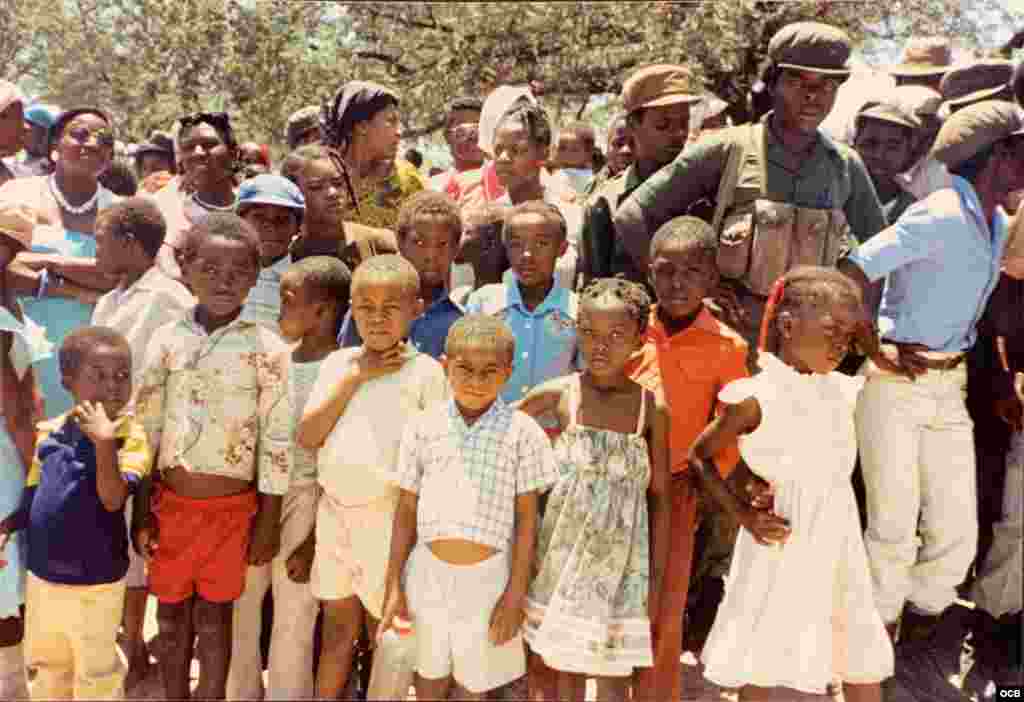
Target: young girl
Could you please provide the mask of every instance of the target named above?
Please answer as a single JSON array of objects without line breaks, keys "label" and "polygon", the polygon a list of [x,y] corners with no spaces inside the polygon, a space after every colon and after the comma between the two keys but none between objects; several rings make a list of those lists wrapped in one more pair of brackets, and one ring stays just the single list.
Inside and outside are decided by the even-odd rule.
[{"label": "young girl", "polygon": [[[880,701],[880,682],[893,673],[893,649],[874,605],[871,580],[850,479],[856,455],[854,408],[863,380],[834,372],[855,341],[873,359],[881,356],[870,323],[863,319],[860,291],[852,281],[834,269],[798,266],[775,283],[762,326],[758,376],[731,382],[718,395],[725,407],[691,447],[691,465],[706,489],[741,523],[724,599],[703,652],[706,678],[721,686],[741,688],[740,701],[792,699],[799,693],[822,694],[834,675],[843,680],[844,699],[849,702]],[[738,439],[742,456],[754,471],[773,485],[775,514],[750,509],[727,490],[710,459],[722,446]]]},{"label": "young girl", "polygon": [[16,307],[11,302],[3,283],[3,272],[16,253],[27,248],[31,241],[32,221],[28,216],[21,217],[17,208],[4,208],[0,213],[0,521],[0,572],[0,700],[28,699],[22,644],[24,626],[20,610],[24,602],[25,580],[24,538],[20,535],[6,536],[5,520],[21,506],[27,468],[34,454],[34,422],[43,418],[41,398],[29,364],[49,355],[43,329],[20,320]]},{"label": "young girl", "polygon": [[600,699],[626,699],[628,680],[635,667],[652,666],[652,632],[648,612],[656,607],[668,551],[669,515],[665,498],[668,480],[668,414],[662,400],[630,379],[625,370],[628,359],[640,348],[649,313],[650,299],[640,285],[617,279],[598,279],[582,293],[579,308],[578,336],[587,371],[546,382],[527,395],[519,407],[533,416],[557,414],[560,433],[554,446],[560,476],[548,499],[538,546],[538,572],[531,586],[526,607],[525,637],[532,651],[557,673],[558,692],[551,700],[584,700],[585,676],[598,677]]},{"label": "young girl", "polygon": [[547,114],[539,105],[526,102],[516,104],[499,119],[495,132],[494,143],[495,166],[498,179],[508,192],[496,201],[500,205],[516,205],[532,200],[541,200],[558,208],[566,220],[569,248],[558,260],[555,273],[556,284],[571,290],[575,288],[578,244],[582,218],[580,207],[568,201],[548,183],[542,182],[542,174],[551,144],[552,130]]}]

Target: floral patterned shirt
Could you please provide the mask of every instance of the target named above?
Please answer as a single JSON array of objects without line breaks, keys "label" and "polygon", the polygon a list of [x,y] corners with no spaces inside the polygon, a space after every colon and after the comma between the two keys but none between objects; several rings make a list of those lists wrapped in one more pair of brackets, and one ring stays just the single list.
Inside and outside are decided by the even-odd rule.
[{"label": "floral patterned shirt", "polygon": [[159,448],[158,471],[181,467],[188,471],[248,480],[258,477],[258,490],[264,494],[282,495],[288,491],[292,463],[291,437],[293,420],[288,380],[289,351],[280,338],[266,327],[239,319],[209,334],[196,322],[194,309],[188,315],[157,330],[150,343],[144,372],[136,397],[136,415],[145,428],[152,445]]},{"label": "floral patterned shirt", "polygon": [[382,181],[375,179],[368,179],[363,182],[357,180],[353,183],[358,201],[359,213],[349,212],[344,219],[368,226],[394,230],[397,223],[398,212],[402,204],[414,194],[426,188],[426,183],[420,172],[410,163],[401,159],[395,161],[395,165],[389,176]]}]

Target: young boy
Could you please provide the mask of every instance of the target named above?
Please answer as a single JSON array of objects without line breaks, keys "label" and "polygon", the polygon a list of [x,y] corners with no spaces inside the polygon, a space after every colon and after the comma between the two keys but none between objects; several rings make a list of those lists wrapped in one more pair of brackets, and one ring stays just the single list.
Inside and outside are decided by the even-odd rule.
[{"label": "young boy", "polygon": [[250,293],[242,312],[242,320],[259,323],[278,331],[278,318],[281,304],[280,289],[282,275],[292,263],[289,250],[292,240],[299,234],[305,209],[305,200],[299,187],[283,176],[264,174],[246,180],[240,185],[237,197],[236,213],[258,233],[260,240],[260,273],[256,284]]},{"label": "young boy", "polygon": [[[98,215],[95,234],[97,267],[104,272],[121,278],[118,287],[101,297],[93,310],[92,325],[111,327],[126,337],[131,349],[134,387],[138,387],[144,366],[147,345],[157,329],[184,316],[195,303],[195,299],[182,284],[166,276],[154,263],[166,237],[166,223],[158,207],[149,198],[133,197],[118,202]],[[129,666],[124,688],[128,692],[146,676],[149,666],[149,654],[143,636],[143,624],[148,593],[144,559],[133,549],[129,549],[130,566],[126,578],[122,647]],[[126,519],[130,517],[133,507],[130,496],[125,508]]]},{"label": "young boy", "polygon": [[74,398],[75,406],[71,412],[40,423],[35,459],[30,469],[21,510],[0,523],[0,541],[13,531],[27,528],[28,546],[26,604],[26,664],[38,670],[32,692],[37,699],[122,699],[125,671],[115,643],[121,620],[129,565],[127,532],[123,511],[126,498],[150,471],[153,455],[144,430],[125,409],[132,394],[132,354],[126,338],[110,328],[89,326],[76,330],[66,337],[58,354],[63,384]]},{"label": "young boy", "polygon": [[288,390],[288,350],[278,335],[265,327],[239,319],[243,303],[258,278],[260,253],[258,237],[242,219],[230,213],[211,213],[193,227],[184,245],[184,274],[199,303],[187,316],[160,329],[153,337],[135,407],[153,445],[159,448],[159,477],[150,514],[149,494],[139,501],[140,518],[134,531],[139,550],[150,559],[150,588],[160,601],[157,616],[164,648],[160,661],[167,698],[189,698],[189,672],[195,638],[201,671],[197,698],[223,699],[231,649],[232,603],[242,594],[247,565],[261,565],[271,560],[278,550],[282,495],[288,490],[292,462],[291,439],[293,418]]},{"label": "young boy", "polygon": [[421,413],[409,422],[402,440],[398,466],[401,490],[387,572],[387,598],[381,625],[384,632],[400,619],[411,621],[417,637],[417,699],[447,699],[453,680],[480,701],[485,693],[525,674],[524,647],[520,636],[525,600],[534,562],[539,496],[555,482],[557,474],[550,442],[529,416],[508,406],[499,396],[512,371],[516,342],[508,325],[492,316],[466,315],[452,326],[447,340],[445,364],[451,395],[445,406]]},{"label": "young boy", "polygon": [[[314,627],[319,608],[308,582],[314,554],[314,524],[318,497],[316,453],[293,444],[293,465],[290,486],[282,505],[280,551],[270,564],[248,566],[244,591],[234,608],[232,657],[227,689],[228,699],[261,699],[263,695],[260,641],[264,596],[272,588],[274,613],[269,653],[267,699],[310,699],[313,694],[312,656]],[[281,308],[279,319],[281,335],[287,343],[298,343],[291,353],[290,386],[296,428],[325,357],[338,349],[337,332],[341,317],[348,309],[352,276],[345,265],[333,257],[309,257],[289,267],[280,280]]]},{"label": "young boy", "polygon": [[420,277],[420,295],[427,308],[410,326],[409,340],[416,349],[437,359],[442,356],[448,332],[452,324],[464,314],[462,302],[469,293],[469,287],[464,287],[457,291],[451,289],[451,268],[462,234],[462,224],[457,205],[446,194],[430,191],[421,191],[405,202],[399,212],[397,224],[397,237],[399,253],[411,263]]},{"label": "young boy", "polygon": [[[366,620],[372,641],[381,615],[393,516],[398,499],[395,470],[402,430],[409,417],[442,401],[445,390],[444,373],[438,362],[403,343],[412,321],[422,312],[419,275],[410,263],[398,255],[383,255],[370,258],[356,269],[352,283],[352,314],[364,343],[358,348],[344,348],[324,360],[295,437],[300,445],[311,450],[318,450],[318,481],[322,489],[316,520],[316,551],[311,578],[312,591],[324,606],[324,638],[316,684],[317,699],[336,699],[347,683],[354,643]],[[396,690],[384,698],[404,696],[408,690]]]},{"label": "young boy", "polygon": [[854,148],[863,160],[883,208],[888,223],[892,225],[917,198],[901,185],[900,174],[905,173],[913,163],[913,148],[922,125],[918,117],[897,105],[871,101],[864,105],[856,116],[854,123],[855,127]]},{"label": "young boy", "polygon": [[529,201],[513,207],[506,217],[501,235],[514,275],[506,278],[507,283],[484,286],[470,295],[467,305],[467,314],[481,313],[494,315],[504,319],[512,330],[516,340],[516,354],[511,375],[500,393],[506,403],[518,401],[535,385],[570,372],[577,360],[576,315],[578,300],[577,294],[555,284],[555,270],[557,259],[567,250],[566,223],[557,207],[540,201]]},{"label": "young boy", "polygon": [[593,168],[596,139],[593,126],[582,122],[576,122],[560,130],[553,152],[553,165],[557,168],[560,175],[564,176],[577,194],[583,195],[594,175]]},{"label": "young boy", "polygon": [[[657,700],[681,699],[681,648],[683,623],[697,520],[697,496],[687,476],[687,453],[692,442],[698,437],[717,406],[717,394],[729,381],[746,376],[747,345],[734,331],[716,320],[702,302],[717,283],[716,251],[718,243],[711,227],[696,217],[680,217],[667,222],[656,232],[650,247],[650,281],[659,302],[652,309],[644,346],[634,361],[631,376],[644,387],[663,392],[671,413],[670,458],[673,477],[670,493],[672,555],[662,582],[676,584],[664,590],[656,613],[651,616],[656,635],[653,667],[639,671],[635,689],[646,691],[647,698]],[[734,446],[716,459],[722,474],[730,474],[739,459],[738,450]]]}]

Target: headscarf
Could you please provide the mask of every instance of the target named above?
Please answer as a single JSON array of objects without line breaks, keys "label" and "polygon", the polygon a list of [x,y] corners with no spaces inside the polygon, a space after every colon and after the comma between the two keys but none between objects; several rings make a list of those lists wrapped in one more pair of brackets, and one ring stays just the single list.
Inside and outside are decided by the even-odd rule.
[{"label": "headscarf", "polygon": [[322,107],[320,123],[325,143],[344,152],[350,143],[353,130],[356,124],[372,119],[380,111],[390,106],[399,104],[400,99],[397,93],[381,85],[365,81],[349,81],[340,88],[330,102]]},{"label": "headscarf", "polygon": [[493,157],[493,147],[495,134],[501,117],[514,105],[522,99],[536,105],[537,101],[528,86],[522,85],[520,86],[501,86],[492,91],[484,101],[479,121],[478,144],[481,150]]}]

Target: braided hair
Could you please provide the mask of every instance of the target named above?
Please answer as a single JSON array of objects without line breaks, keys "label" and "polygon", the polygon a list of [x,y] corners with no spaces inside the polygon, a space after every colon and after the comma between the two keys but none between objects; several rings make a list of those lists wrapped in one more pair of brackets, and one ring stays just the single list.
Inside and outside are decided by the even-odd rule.
[{"label": "braided hair", "polygon": [[639,334],[643,334],[647,328],[651,304],[651,299],[645,288],[640,284],[621,278],[599,278],[588,284],[580,294],[579,301],[581,306],[588,302],[595,302],[605,297],[611,297],[621,301],[630,316],[637,322]]},{"label": "braided hair", "polygon": [[527,133],[530,143],[538,145],[546,152],[550,149],[552,138],[552,130],[550,121],[546,112],[541,105],[526,101],[521,101],[516,103],[501,116],[495,128],[495,133],[504,122],[513,121],[521,123]]},{"label": "braided hair", "polygon": [[759,349],[765,351],[775,351],[778,347],[778,331],[775,323],[780,313],[789,312],[798,314],[819,313],[842,304],[861,304],[862,296],[860,289],[853,280],[836,269],[817,266],[797,266],[778,279],[773,286],[767,302],[760,332]]},{"label": "braided hair", "polygon": [[323,144],[311,144],[300,147],[289,154],[287,158],[293,160],[289,167],[294,169],[292,174],[297,174],[308,161],[329,160],[338,170],[344,180],[350,201],[357,214],[359,213],[358,198],[348,169],[341,155],[336,148]]}]

